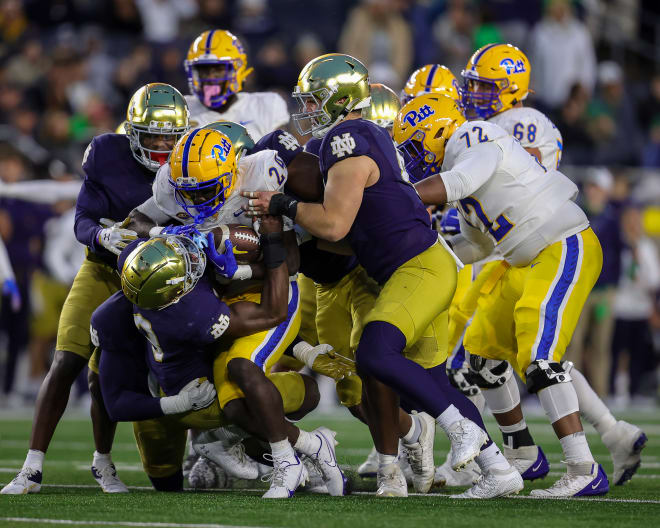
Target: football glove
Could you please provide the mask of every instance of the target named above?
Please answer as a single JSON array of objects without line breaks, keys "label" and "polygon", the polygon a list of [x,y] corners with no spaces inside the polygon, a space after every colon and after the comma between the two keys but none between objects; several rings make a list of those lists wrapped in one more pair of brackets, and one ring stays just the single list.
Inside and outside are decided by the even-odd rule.
[{"label": "football glove", "polygon": [[123,223],[116,223],[112,220],[105,218],[100,218],[100,224],[104,227],[98,232],[97,239],[98,244],[118,256],[126,246],[132,241],[137,239],[138,235],[135,231],[122,228]]},{"label": "football glove", "polygon": [[342,356],[336,353],[331,345],[327,344],[322,344],[313,346],[303,341],[294,345],[293,350],[294,357],[303,363],[309,368],[315,372],[331,378],[338,381],[351,374],[355,374],[355,363],[349,359]]},{"label": "football glove", "polygon": [[445,212],[442,216],[440,220],[440,227],[439,231],[445,235],[456,235],[460,233],[460,225],[458,215],[458,210],[455,208],[451,208]]},{"label": "football glove", "polygon": [[225,250],[223,254],[218,253],[215,244],[213,233],[207,233],[207,246],[203,248],[208,258],[215,266],[216,273],[223,277],[230,279],[234,277],[239,266],[236,262],[233,250],[233,245],[230,240],[225,240]]},{"label": "football glove", "polygon": [[16,280],[12,278],[8,278],[3,281],[2,287],[2,295],[10,297],[11,308],[13,312],[19,312],[22,305],[22,302],[20,292]]},{"label": "football glove", "polygon": [[165,227],[158,233],[162,235],[169,235],[167,234],[185,236],[193,240],[193,241],[202,251],[208,244],[207,235],[201,233],[197,228],[197,224],[189,224],[185,225],[171,225]]},{"label": "football glove", "polygon": [[204,378],[198,378],[185,385],[177,395],[160,398],[160,405],[165,415],[182,413],[192,410],[197,410],[205,408],[212,404],[216,396],[216,392],[212,383],[208,380]]}]

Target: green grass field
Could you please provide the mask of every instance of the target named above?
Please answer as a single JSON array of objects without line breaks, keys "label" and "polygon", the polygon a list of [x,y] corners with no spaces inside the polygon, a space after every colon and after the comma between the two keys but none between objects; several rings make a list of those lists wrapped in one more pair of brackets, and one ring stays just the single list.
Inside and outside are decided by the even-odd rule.
[{"label": "green grass field", "polygon": [[[507,527],[523,523],[538,528],[547,526],[640,527],[649,528],[660,525],[660,416],[647,414],[625,417],[644,427],[649,438],[640,471],[630,484],[614,488],[603,498],[541,501],[526,497],[533,487],[547,487],[564,472],[559,444],[543,417],[528,420],[532,433],[545,450],[551,462],[551,476],[527,486],[518,497],[486,501],[459,501],[446,497],[459,489],[434,489],[431,494],[400,499],[382,499],[374,497],[375,481],[353,478],[355,491],[352,496],[340,498],[299,493],[291,500],[266,501],[259,498],[264,489],[249,483],[250,489],[217,490],[166,494],[153,492],[141,467],[129,424],[120,424],[112,455],[122,480],[131,487],[131,494],[105,495],[95,483],[89,471],[93,449],[91,425],[86,418],[68,418],[61,423],[47,455],[44,471],[44,485],[40,493],[24,496],[0,496],[0,526],[22,527],[60,525],[65,526],[170,527],[203,528],[235,526],[258,527],[367,527],[468,526]],[[307,419],[302,426],[309,429],[324,423],[338,431],[338,459],[344,464],[355,466],[364,459],[371,446],[367,429],[346,414],[326,418]],[[30,431],[30,418],[4,418],[0,414],[0,486],[8,482],[22,465]],[[590,444],[595,455],[609,473],[613,469],[608,454],[597,435],[588,427]],[[443,462],[447,449],[447,442],[438,435],[436,464]],[[489,431],[497,432],[493,422],[488,421]]]}]

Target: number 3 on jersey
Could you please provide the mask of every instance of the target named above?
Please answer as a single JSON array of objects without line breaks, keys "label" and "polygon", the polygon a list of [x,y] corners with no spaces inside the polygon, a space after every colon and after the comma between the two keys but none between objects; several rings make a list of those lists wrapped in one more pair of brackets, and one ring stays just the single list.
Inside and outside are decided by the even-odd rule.
[{"label": "number 3 on jersey", "polygon": [[515,226],[502,214],[497,217],[494,222],[491,222],[485,213],[480,203],[476,198],[470,196],[458,201],[465,216],[470,217],[473,213],[478,219],[488,230],[488,231],[498,244],[510,231]]},{"label": "number 3 on jersey", "polygon": [[152,351],[155,361],[162,362],[164,354],[162,349],[156,336],[152,329],[151,323],[140,314],[135,312],[134,317],[134,322],[137,328],[143,333],[150,343],[152,348]]}]

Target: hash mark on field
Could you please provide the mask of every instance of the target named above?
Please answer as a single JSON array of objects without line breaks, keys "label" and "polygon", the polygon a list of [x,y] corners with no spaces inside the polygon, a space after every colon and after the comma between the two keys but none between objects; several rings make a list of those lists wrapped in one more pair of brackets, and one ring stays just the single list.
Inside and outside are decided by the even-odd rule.
[{"label": "hash mark on field", "polygon": [[111,526],[134,527],[180,528],[260,528],[256,527],[216,524],[198,524],[169,523],[153,522],[107,521],[80,521],[59,519],[23,518],[21,517],[0,517],[0,521],[18,522],[47,524],[89,526]]}]

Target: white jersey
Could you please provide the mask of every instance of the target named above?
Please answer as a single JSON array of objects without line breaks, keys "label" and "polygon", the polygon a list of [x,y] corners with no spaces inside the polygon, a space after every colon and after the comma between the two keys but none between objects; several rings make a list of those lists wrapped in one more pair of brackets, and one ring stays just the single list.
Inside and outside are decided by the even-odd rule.
[{"label": "white jersey", "polygon": [[[238,178],[230,197],[215,215],[205,220],[198,228],[202,232],[210,230],[222,224],[241,224],[258,230],[258,221],[246,215],[243,208],[247,209],[248,199],[241,196],[241,191],[251,190],[282,191],[287,178],[287,170],[285,165],[274,150],[264,150],[254,154],[241,157],[238,164]],[[185,224],[192,224],[194,220],[176,200],[174,189],[170,182],[170,165],[166,163],[158,169],[153,185],[153,196],[136,209],[141,212],[158,224],[162,224],[170,220],[175,219]],[[285,219],[285,230],[292,230],[292,222]]]},{"label": "white jersey", "polygon": [[289,115],[286,103],[279,94],[272,92],[258,92],[254,93],[238,92],[233,104],[225,111],[219,111],[210,109],[203,105],[196,95],[186,95],[185,97],[190,113],[191,127],[201,127],[217,121],[226,120],[241,124],[246,127],[250,135],[255,142],[265,135],[288,124],[289,120]]},{"label": "white jersey", "polygon": [[484,121],[470,121],[458,128],[447,143],[441,176],[447,190],[448,201],[453,202],[469,226],[461,235],[483,248],[486,236],[490,241],[495,253],[515,266],[525,265],[543,249],[553,243],[587,228],[589,224],[585,214],[572,200],[579,190],[566,176],[555,170],[547,170],[510,135],[497,125]]},{"label": "white jersey", "polygon": [[507,132],[520,141],[521,145],[526,148],[538,148],[542,155],[541,163],[547,170],[558,169],[561,159],[563,144],[561,133],[547,116],[534,108],[522,107],[509,109],[492,117],[487,121],[497,124]]}]

